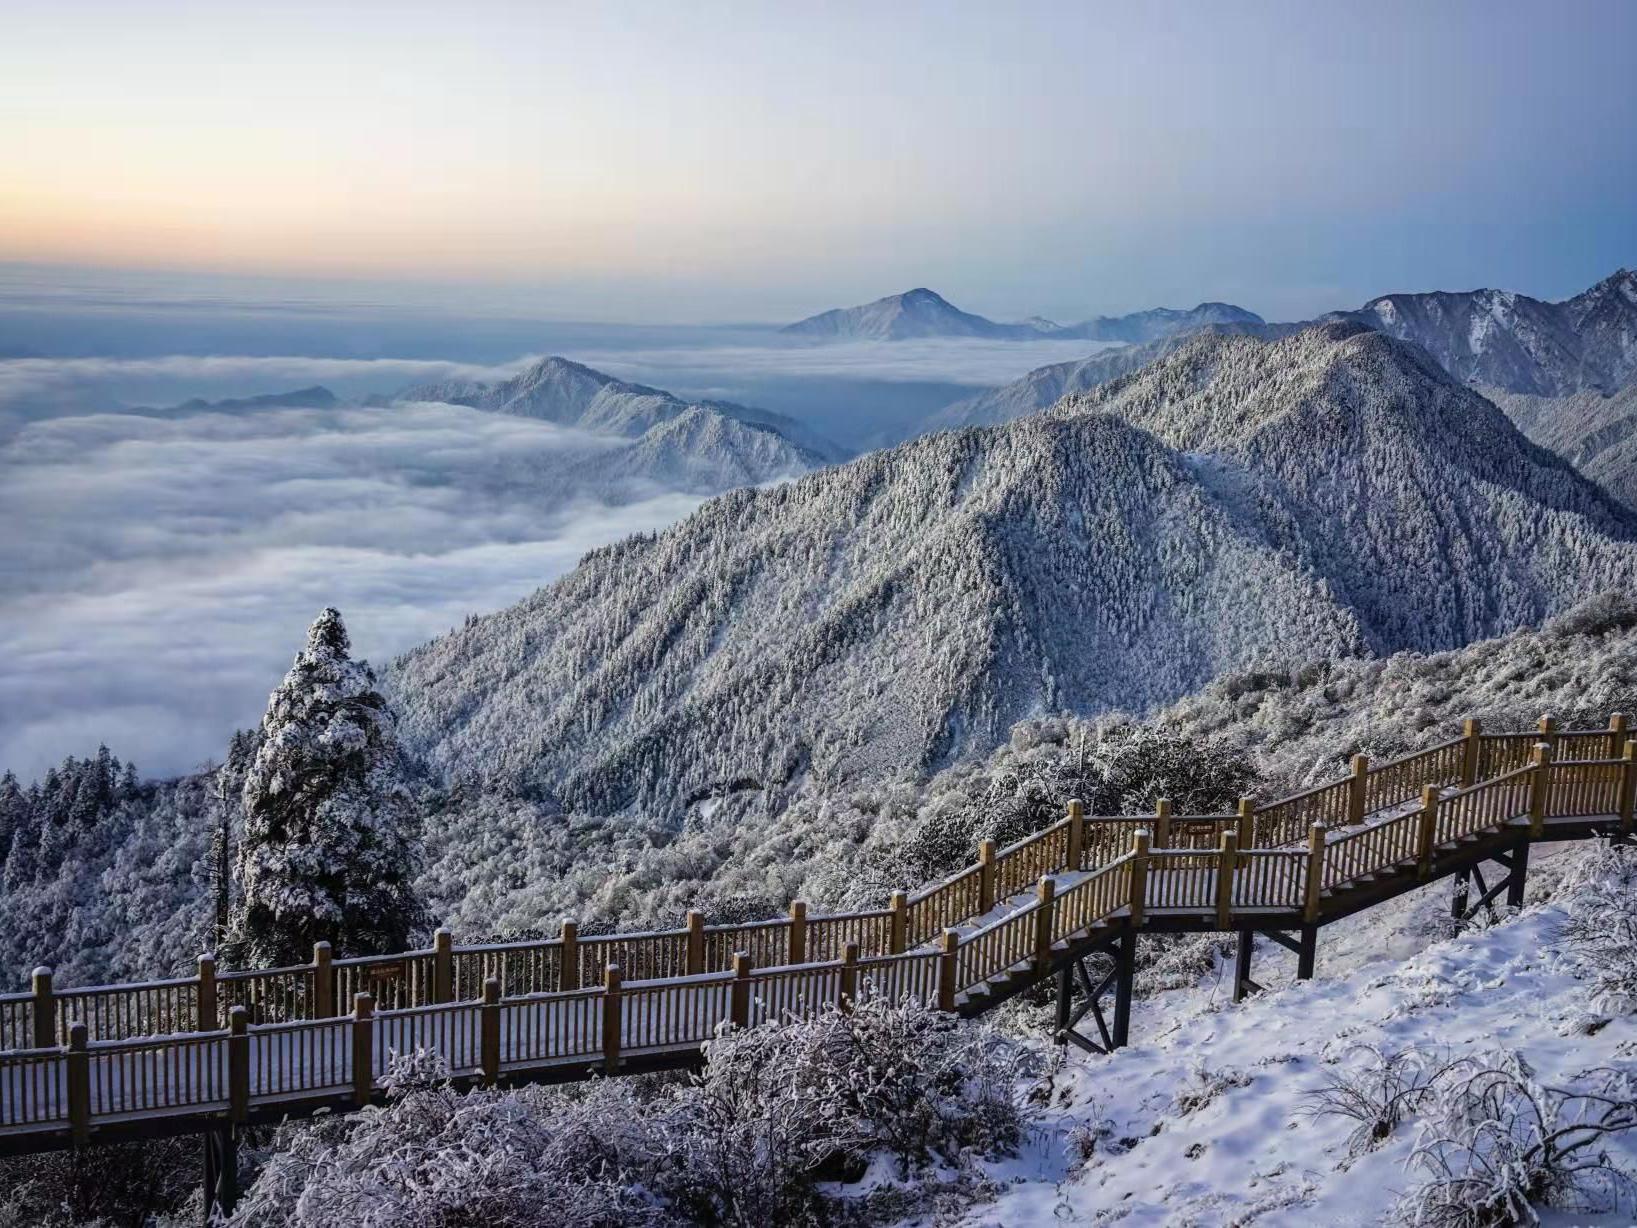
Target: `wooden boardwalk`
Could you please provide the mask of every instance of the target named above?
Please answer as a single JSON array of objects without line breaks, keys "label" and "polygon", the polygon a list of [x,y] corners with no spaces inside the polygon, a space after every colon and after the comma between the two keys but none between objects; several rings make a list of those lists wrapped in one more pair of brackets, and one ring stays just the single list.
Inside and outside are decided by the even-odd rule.
[{"label": "wooden boardwalk", "polygon": [[[1164,801],[1151,816],[1086,817],[1074,802],[1064,820],[1003,850],[986,841],[968,869],[919,893],[896,892],[883,910],[812,917],[798,900],[786,916],[744,925],[709,925],[697,912],[677,931],[583,936],[567,923],[558,939],[464,946],[440,929],[432,948],[383,957],[336,960],[322,943],[308,966],[224,973],[203,955],[196,976],[139,984],[61,989],[42,968],[28,994],[0,995],[0,1153],[33,1152],[166,1133],[206,1132],[371,1103],[393,1054],[435,1049],[463,1085],[567,1080],[693,1064],[718,1028],[799,1017],[873,993],[974,1016],[1047,977],[1059,978],[1064,1038],[1075,1039],[1067,1011],[1070,972],[1090,949],[1119,950],[1128,1012],[1130,950],[1138,932],[1233,931],[1241,935],[1237,990],[1249,989],[1250,936],[1263,931],[1300,950],[1300,975],[1311,975],[1314,934],[1326,923],[1491,859],[1511,866],[1509,893],[1518,901],[1530,843],[1631,832],[1637,787],[1637,747],[1619,716],[1607,730],[1558,732],[1547,718],[1537,733],[1486,735],[1471,721],[1460,737],[1379,767],[1358,756],[1348,777],[1263,806],[1246,799],[1233,815],[1175,816]],[[1106,1048],[1124,1042],[1124,1023],[1108,1028],[1097,1011]]]}]

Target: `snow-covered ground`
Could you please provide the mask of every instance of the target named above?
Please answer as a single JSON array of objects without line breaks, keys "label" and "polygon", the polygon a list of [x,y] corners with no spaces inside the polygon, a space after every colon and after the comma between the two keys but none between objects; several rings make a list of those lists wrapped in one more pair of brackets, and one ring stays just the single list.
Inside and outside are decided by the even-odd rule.
[{"label": "snow-covered ground", "polygon": [[[1254,975],[1270,992],[1233,1007],[1228,967],[1193,988],[1161,994],[1137,1003],[1130,1047],[1109,1057],[1070,1054],[1046,1081],[1051,1106],[1019,1157],[985,1166],[1003,1192],[953,1222],[963,1225],[1150,1224],[1360,1225],[1381,1223],[1414,1177],[1405,1170],[1418,1130],[1412,1113],[1380,1147],[1348,1162],[1351,1120],[1309,1115],[1310,1097],[1334,1071],[1362,1068],[1369,1060],[1365,1046],[1386,1054],[1416,1048],[1440,1059],[1507,1049],[1518,1052],[1546,1085],[1576,1085],[1583,1072],[1602,1066],[1637,1072],[1637,1020],[1627,1014],[1597,1027],[1589,990],[1561,966],[1563,903],[1548,898],[1493,926],[1451,934],[1447,880],[1321,931],[1317,979],[1294,983],[1294,956],[1260,942]],[[1537,853],[1531,899],[1537,901],[1576,849]],[[1617,1214],[1542,1212],[1547,1224],[1632,1223],[1630,1202]],[[1615,1138],[1616,1159],[1637,1161],[1637,1136]]]}]

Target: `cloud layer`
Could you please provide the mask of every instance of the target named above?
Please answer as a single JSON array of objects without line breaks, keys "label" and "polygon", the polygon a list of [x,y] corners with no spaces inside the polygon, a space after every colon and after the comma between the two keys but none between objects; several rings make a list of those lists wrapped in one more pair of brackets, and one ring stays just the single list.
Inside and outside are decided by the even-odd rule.
[{"label": "cloud layer", "polygon": [[585,550],[631,532],[667,524],[695,507],[697,498],[662,492],[573,485],[564,475],[590,470],[609,441],[532,422],[435,404],[379,410],[282,410],[163,419],[124,414],[64,416],[25,425],[0,451],[0,625],[0,765],[32,776],[53,760],[106,743],[150,773],[181,772],[220,752],[231,729],[254,722],[317,609],[330,603],[343,609],[359,652],[378,662],[460,622],[466,614],[507,605],[569,569]]}]

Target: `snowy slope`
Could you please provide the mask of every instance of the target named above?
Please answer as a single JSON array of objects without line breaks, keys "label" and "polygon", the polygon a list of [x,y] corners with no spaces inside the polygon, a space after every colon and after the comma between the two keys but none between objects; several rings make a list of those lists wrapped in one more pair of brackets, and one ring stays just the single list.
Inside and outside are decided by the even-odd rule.
[{"label": "snowy slope", "polygon": [[792,336],[831,340],[896,340],[933,337],[977,337],[995,339],[1039,339],[1046,321],[1014,324],[1001,324],[959,309],[929,289],[922,287],[854,307],[833,309],[786,326],[780,331]]},{"label": "snowy slope", "polygon": [[[1405,1168],[1428,1110],[1411,1113],[1377,1149],[1349,1158],[1350,1120],[1306,1112],[1331,1073],[1356,1073],[1370,1064],[1369,1048],[1388,1054],[1418,1049],[1436,1060],[1508,1051],[1519,1053],[1544,1085],[1589,1086],[1591,1069],[1605,1065],[1637,1077],[1637,1018],[1597,1009],[1587,985],[1565,967],[1567,904],[1560,898],[1532,905],[1515,919],[1453,937],[1441,914],[1449,886],[1446,882],[1321,931],[1318,979],[1293,983],[1288,952],[1259,950],[1256,975],[1272,991],[1234,1007],[1228,1000],[1227,974],[1136,1004],[1131,1047],[1104,1058],[1070,1052],[1065,1067],[1051,1076],[1049,1120],[1021,1157],[988,1168],[1002,1188],[998,1198],[952,1221],[960,1225],[1160,1224],[1373,1225],[1388,1220],[1398,1196],[1417,1181]],[[1552,1223],[1629,1223],[1630,1199],[1620,1215],[1559,1214]],[[1613,1140],[1613,1157],[1629,1167],[1637,1157],[1637,1138],[1628,1133]],[[1561,868],[1537,859],[1537,877],[1550,881]],[[1558,860],[1585,858],[1579,848],[1559,852]],[[1079,1158],[1086,1138],[1096,1138],[1090,1158]]]},{"label": "snowy slope", "polygon": [[570,807],[604,814],[634,805],[664,816],[725,787],[779,788],[808,777],[828,787],[931,767],[992,747],[1017,720],[1037,712],[1148,708],[1177,699],[1216,675],[1275,660],[1454,646],[1530,623],[1634,575],[1637,520],[1557,458],[1529,445],[1491,404],[1455,385],[1417,350],[1356,327],[1332,326],[1278,342],[1206,336],[1085,401],[995,429],[934,435],[779,488],[719,498],[670,531],[596,552],[556,586],[408,654],[390,678],[410,742],[440,771],[514,784]]},{"label": "snowy slope", "polygon": [[1543,397],[1484,390],[1532,440],[1559,453],[1629,506],[1637,506],[1637,382],[1609,396],[1590,389],[1559,397]]}]

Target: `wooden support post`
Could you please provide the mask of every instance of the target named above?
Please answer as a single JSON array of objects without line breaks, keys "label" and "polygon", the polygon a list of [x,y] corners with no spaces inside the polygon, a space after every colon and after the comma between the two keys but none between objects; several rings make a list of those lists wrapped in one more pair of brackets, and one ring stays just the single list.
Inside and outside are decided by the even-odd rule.
[{"label": "wooden support post", "polygon": [[208,1129],[202,1137],[205,1160],[205,1176],[204,1185],[206,1224],[214,1224],[231,1215],[236,1206],[238,1195],[238,1131],[231,1125]]},{"label": "wooden support post", "polygon": [[908,903],[908,895],[904,890],[893,891],[890,901],[890,910],[889,953],[898,954],[905,951],[907,942]]},{"label": "wooden support post", "polygon": [[1137,931],[1129,926],[1121,934],[1117,944],[1115,978],[1115,1004],[1113,1024],[1111,1031],[1111,1049],[1125,1048],[1129,1041],[1130,1021],[1133,993]]},{"label": "wooden support post", "polygon": [[1626,714],[1617,712],[1610,715],[1609,726],[1609,749],[1606,758],[1619,758],[1628,735]]},{"label": "wooden support post", "polygon": [[685,974],[690,976],[704,973],[704,914],[697,910],[689,910],[686,915],[686,923]]},{"label": "wooden support post", "polygon": [[1634,821],[1634,808],[1637,808],[1637,741],[1626,740],[1622,752],[1622,787],[1620,797],[1620,812],[1621,830],[1628,833],[1632,830]]},{"label": "wooden support post", "polygon": [[978,911],[980,915],[992,909],[996,902],[996,862],[997,850],[994,840],[987,839],[980,842],[978,852],[979,874],[979,898]]},{"label": "wooden support post", "polygon": [[313,994],[309,1018],[318,1019],[331,1018],[335,1015],[334,992],[335,984],[331,945],[327,940],[314,943],[313,954]]},{"label": "wooden support post", "polygon": [[454,1001],[454,977],[453,934],[447,927],[440,927],[434,932],[433,955],[433,970],[431,990],[431,1002],[435,1004],[446,1004]]},{"label": "wooden support post", "polygon": [[200,1032],[215,1031],[218,1027],[218,1012],[215,956],[211,953],[203,953],[198,958],[195,1029]]},{"label": "wooden support post", "polygon": [[564,992],[574,991],[580,988],[578,947],[577,942],[577,922],[565,919],[561,924],[561,933],[559,955],[559,991]]},{"label": "wooden support post", "polygon": [[1254,950],[1254,932],[1248,928],[1239,930],[1237,937],[1234,981],[1231,1000],[1237,1005],[1247,996],[1252,984],[1251,976]]},{"label": "wooden support post", "polygon": [[1067,871],[1076,873],[1083,868],[1082,864],[1084,852],[1085,818],[1083,802],[1079,799],[1072,799],[1068,803]]},{"label": "wooden support post", "polygon": [[500,1074],[501,1054],[501,981],[496,977],[487,977],[483,983],[482,1000],[480,1011],[480,1068],[484,1085],[493,1087],[497,1082]]},{"label": "wooden support post", "polygon": [[[749,1027],[750,1013],[751,963],[748,953],[735,952],[732,962],[733,980],[730,989],[730,1021],[734,1027],[742,1029]],[[856,956],[856,945],[853,949]]]},{"label": "wooden support post", "polygon": [[958,954],[960,943],[960,933],[954,929],[946,929],[943,934],[943,940],[939,963],[938,1005],[941,1011],[955,1012],[958,974]]},{"label": "wooden support post", "polygon": [[802,900],[795,900],[790,903],[789,940],[787,958],[789,964],[800,964],[806,962],[807,903]]},{"label": "wooden support post", "polygon": [[57,1005],[53,989],[53,970],[48,965],[34,968],[31,979],[33,1026],[33,1043],[36,1048],[52,1047],[58,1044]]},{"label": "wooden support post", "polygon": [[1355,826],[1362,823],[1365,817],[1366,795],[1368,783],[1369,757],[1363,754],[1354,754],[1351,763],[1351,774],[1348,802],[1348,825]]},{"label": "wooden support post", "polygon": [[1040,879],[1037,888],[1036,931],[1034,949],[1034,961],[1038,970],[1044,970],[1051,961],[1055,907],[1055,880],[1049,876]]},{"label": "wooden support post", "polygon": [[620,967],[615,964],[608,964],[605,969],[602,1020],[602,1044],[605,1072],[611,1075],[618,1071],[620,1060],[622,1028],[622,1003],[623,997]]},{"label": "wooden support post", "polygon": [[1511,863],[1508,868],[1507,891],[1507,903],[1510,908],[1517,910],[1523,908],[1530,846],[1530,840],[1520,840],[1514,849]]},{"label": "wooden support post", "polygon": [[1304,895],[1304,921],[1310,925],[1318,921],[1321,909],[1328,830],[1324,823],[1310,825],[1308,845],[1307,874]]},{"label": "wooden support post", "polygon": [[1237,811],[1236,841],[1238,849],[1242,852],[1255,847],[1255,801],[1249,797],[1241,797],[1238,802]]},{"label": "wooden support post", "polygon": [[375,1033],[373,996],[367,993],[357,993],[354,1000],[352,1032],[353,1088],[355,1103],[360,1106],[367,1105],[371,1098],[374,1081],[374,1045]]},{"label": "wooden support post", "polygon": [[1472,786],[1477,780],[1480,766],[1482,729],[1481,722],[1474,718],[1467,718],[1463,724],[1463,742],[1460,783],[1463,788]]},{"label": "wooden support post", "polygon": [[69,1024],[66,1057],[66,1080],[67,1114],[73,1143],[76,1148],[89,1142],[91,1108],[90,1097],[90,1079],[87,1025],[77,1020]]},{"label": "wooden support post", "polygon": [[[1538,838],[1544,831],[1544,823],[1550,799],[1552,768],[1552,745],[1546,742],[1538,742],[1534,746],[1529,815],[1531,835]],[[1543,724],[1551,718],[1542,718]]]},{"label": "wooden support post", "polygon": [[1155,822],[1152,835],[1154,847],[1165,849],[1173,847],[1171,837],[1172,805],[1170,798],[1161,798],[1156,801]]},{"label": "wooden support post", "polygon": [[1223,832],[1221,838],[1217,862],[1216,897],[1216,918],[1219,929],[1230,929],[1232,915],[1233,891],[1238,861],[1236,835],[1232,832]]},{"label": "wooden support post", "polygon": [[227,1052],[229,1103],[229,1117],[232,1122],[241,1123],[248,1119],[250,1096],[250,1040],[248,1032],[249,1012],[240,1004],[229,1011]]},{"label": "wooden support post", "polygon": [[1436,838],[1440,792],[1438,786],[1426,785],[1423,789],[1418,830],[1417,849],[1418,876],[1423,880],[1431,877],[1436,849]]},{"label": "wooden support post", "polygon": [[839,979],[839,1009],[844,1013],[850,1013],[857,1001],[858,991],[858,971],[859,947],[857,943],[848,943],[844,946]]},{"label": "wooden support post", "polygon": [[1304,924],[1301,928],[1299,938],[1297,971],[1296,976],[1298,980],[1311,980],[1315,972],[1317,926],[1313,924]]},{"label": "wooden support post", "polygon": [[1538,727],[1541,741],[1545,743],[1555,752],[1558,732],[1555,718],[1548,714],[1541,717],[1538,722]]},{"label": "wooden support post", "polygon": [[1146,904],[1146,887],[1150,858],[1150,832],[1140,828],[1134,835],[1132,851],[1133,860],[1130,873],[1129,924],[1133,927],[1141,925]]}]

